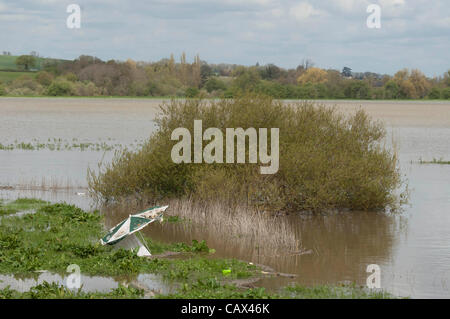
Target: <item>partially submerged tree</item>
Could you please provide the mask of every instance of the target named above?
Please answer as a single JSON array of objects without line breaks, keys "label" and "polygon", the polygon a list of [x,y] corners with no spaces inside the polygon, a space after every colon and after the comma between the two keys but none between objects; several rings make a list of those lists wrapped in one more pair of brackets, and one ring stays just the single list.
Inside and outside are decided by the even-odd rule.
[{"label": "partially submerged tree", "polygon": [[[97,171],[89,171],[88,177],[90,192],[100,200],[107,201],[135,197],[154,202],[172,198],[189,198],[204,204],[221,202],[229,207],[245,205],[253,207],[260,211],[324,211],[343,208],[370,211],[396,207],[405,194],[398,192],[403,186],[395,151],[384,147],[386,131],[382,124],[371,119],[361,110],[347,116],[332,108],[304,101],[286,104],[266,96],[246,93],[227,100],[174,99],[161,105],[162,112],[156,121],[158,129],[139,150],[117,153],[115,158]],[[271,156],[275,155],[277,170],[267,174],[261,174],[261,161],[250,162],[251,154],[256,154],[256,149],[251,151],[250,133],[247,143],[246,133],[242,132],[244,147],[244,161],[239,163],[234,161],[224,163],[224,151],[234,153],[236,147],[223,144],[228,128],[252,128],[256,131],[266,128],[280,128],[279,135],[274,136],[271,129],[270,140],[280,146],[274,154],[271,148]],[[204,128],[217,128],[213,141],[206,145],[202,154],[214,156],[213,162],[193,162],[191,150],[195,146],[190,134],[194,129],[194,119],[201,120]],[[180,142],[172,139],[172,132],[178,128],[187,128],[187,146],[182,153],[188,157],[180,163],[173,160],[173,147]]]}]

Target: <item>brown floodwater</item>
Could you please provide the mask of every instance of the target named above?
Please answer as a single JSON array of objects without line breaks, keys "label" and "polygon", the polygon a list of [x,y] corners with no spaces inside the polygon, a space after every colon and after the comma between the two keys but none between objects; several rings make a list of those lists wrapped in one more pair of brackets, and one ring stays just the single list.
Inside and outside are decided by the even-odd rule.
[{"label": "brown floodwater", "polygon": [[[272,290],[293,282],[310,285],[349,282],[365,285],[368,274],[365,270],[369,264],[378,264],[381,269],[381,287],[397,295],[421,298],[450,298],[450,165],[417,164],[418,159],[430,160],[436,158],[450,159],[450,102],[437,102],[323,101],[328,105],[336,105],[342,112],[351,112],[361,107],[375,118],[385,122],[389,133],[387,144],[394,138],[399,151],[401,169],[408,182],[411,191],[410,202],[401,214],[358,212],[315,215],[288,216],[289,221],[286,233],[301,244],[300,252],[273,248],[271,245],[244,238],[226,238],[227,229],[220,232],[207,222],[187,225],[177,223],[153,224],[144,230],[146,234],[162,241],[177,241],[206,240],[209,246],[216,250],[215,257],[232,257],[269,266],[279,272],[297,274],[295,278],[279,277],[261,280],[259,284]],[[91,142],[113,140],[126,146],[148,137],[155,129],[154,117],[158,110],[159,100],[128,99],[0,98],[0,143],[4,145],[16,142],[46,141],[50,138]],[[85,195],[87,167],[96,169],[99,160],[110,161],[115,151],[86,151],[72,150],[54,151],[43,149],[38,151],[18,150],[0,150],[0,198],[11,199],[24,196],[42,198],[53,202],[64,201],[76,204],[85,209],[93,209],[93,202]],[[123,209],[106,211],[108,227],[131,212]],[[169,208],[168,214],[178,214]]]}]

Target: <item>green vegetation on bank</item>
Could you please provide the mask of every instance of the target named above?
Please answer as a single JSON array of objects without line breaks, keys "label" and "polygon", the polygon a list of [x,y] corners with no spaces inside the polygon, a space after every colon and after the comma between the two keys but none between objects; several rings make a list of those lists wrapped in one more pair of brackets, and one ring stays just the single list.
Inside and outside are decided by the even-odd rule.
[{"label": "green vegetation on bank", "polygon": [[91,275],[130,275],[142,273],[157,273],[168,279],[189,280],[192,275],[199,278],[222,274],[222,270],[226,268],[234,269],[232,277],[248,277],[255,271],[256,267],[234,260],[216,260],[194,254],[209,251],[204,242],[193,242],[192,246],[180,244],[166,246],[149,242],[149,248],[161,251],[169,248],[175,250],[193,254],[189,258],[181,260],[155,259],[140,258],[132,251],[120,249],[116,250],[109,246],[103,246],[98,242],[104,233],[101,216],[98,212],[88,213],[74,206],[63,204],[55,204],[42,207],[33,214],[3,218],[0,227],[0,273],[27,273],[43,269],[63,274],[69,264],[78,264],[84,274]]},{"label": "green vegetation on bank", "polygon": [[[98,212],[88,213],[74,206],[65,204],[54,204],[40,207],[35,214],[6,217],[0,222],[0,274],[28,275],[44,269],[51,272],[64,274],[68,265],[73,264],[79,265],[82,273],[86,275],[136,275],[140,273],[152,273],[160,275],[170,283],[178,287],[176,291],[168,295],[158,295],[157,298],[381,298],[392,298],[393,296],[384,293],[372,292],[356,287],[318,287],[306,288],[298,286],[287,287],[277,292],[270,292],[262,288],[243,288],[238,285],[239,280],[256,279],[262,275],[258,267],[245,262],[232,259],[217,259],[210,256],[211,250],[204,241],[193,241],[191,246],[181,243],[163,244],[147,238],[147,244],[154,255],[152,259],[139,257],[132,251],[101,246],[97,241],[104,233],[101,216]],[[144,291],[136,288],[121,286],[108,292],[85,292],[81,290],[70,290],[56,283],[44,282],[23,293],[7,287],[0,289],[0,298],[34,298],[143,298]],[[184,253],[178,258],[159,258],[156,254],[170,251]],[[21,199],[22,204],[26,202],[30,205],[41,201],[30,199]],[[225,276],[224,269],[231,270]]]},{"label": "green vegetation on bank", "polygon": [[[398,205],[400,199],[394,194],[401,184],[396,153],[382,146],[385,130],[381,124],[373,121],[361,110],[347,117],[328,107],[307,102],[286,104],[266,96],[247,94],[232,100],[227,99],[212,101],[197,100],[173,101],[162,104],[162,116],[157,119],[158,129],[139,151],[124,151],[98,173],[89,172],[89,185],[91,192],[106,201],[138,195],[151,200],[156,200],[187,196],[200,201],[223,201],[230,205],[249,204],[262,210],[289,210],[293,211],[310,210],[316,211],[339,208],[358,210],[381,210]],[[212,127],[220,128],[224,137],[226,128],[270,128],[280,128],[279,171],[272,175],[264,175],[259,172],[260,164],[240,164],[174,163],[171,157],[172,148],[178,141],[171,141],[171,134],[177,127],[187,128],[192,135],[194,120],[202,120],[203,130]],[[246,139],[246,162],[248,163],[248,139]]]},{"label": "green vegetation on bank", "polygon": [[[72,61],[39,58],[29,55],[17,57],[0,55],[0,95],[17,96],[125,96],[148,97],[180,97],[231,98],[245,91],[265,94],[278,99],[434,99],[450,99],[450,70],[438,77],[429,78],[417,69],[411,70],[405,69],[398,71],[394,76],[376,74],[371,72],[359,73],[351,72],[350,68],[344,68],[342,72],[331,69],[327,70],[313,67],[309,64],[302,64],[293,69],[284,69],[272,64],[264,65],[246,66],[222,64],[209,64],[196,56],[193,63],[187,63],[184,53],[178,63],[173,57],[155,62],[137,62],[130,59],[124,62],[112,60],[104,61],[92,56],[82,56]],[[27,70],[39,70],[39,72],[23,72]]]},{"label": "green vegetation on bank", "polygon": [[319,299],[394,299],[396,297],[382,290],[370,290],[363,287],[357,287],[356,285],[338,286],[325,285],[309,287],[303,286],[296,284],[285,287],[275,292],[271,292],[261,287],[245,289],[239,289],[233,285],[222,285],[213,279],[209,281],[199,281],[191,285],[183,286],[179,292],[171,294],[157,296],[157,298],[200,299],[198,298],[227,299]]},{"label": "green vegetation on bank", "polygon": [[142,298],[145,291],[131,287],[126,287],[121,285],[117,288],[105,293],[97,292],[85,292],[81,290],[74,291],[56,283],[43,282],[43,283],[33,287],[28,292],[19,292],[8,287],[0,290],[0,299],[133,299]]},{"label": "green vegetation on bank", "polygon": [[[191,285],[184,285],[179,292],[166,295],[161,294],[154,297],[161,299],[273,299],[383,299],[393,299],[397,297],[383,291],[371,291],[361,287],[349,286],[325,286],[307,287],[296,285],[289,286],[282,289],[278,292],[269,292],[264,288],[240,288],[235,285],[225,284],[224,286],[214,279],[208,280],[199,280],[195,283]],[[46,282],[31,288],[29,291],[21,293],[8,287],[0,290],[0,299],[135,299],[144,297],[144,290],[137,289],[132,287],[126,287],[121,285],[117,288],[105,293],[95,292],[72,291],[63,286],[53,283]]]}]

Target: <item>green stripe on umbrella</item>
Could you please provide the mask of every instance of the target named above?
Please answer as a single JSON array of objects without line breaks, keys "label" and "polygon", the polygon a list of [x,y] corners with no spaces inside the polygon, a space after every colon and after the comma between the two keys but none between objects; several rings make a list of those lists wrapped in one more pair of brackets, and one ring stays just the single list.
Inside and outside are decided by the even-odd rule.
[{"label": "green stripe on umbrella", "polygon": [[139,231],[149,224],[157,220],[162,220],[162,213],[166,210],[168,206],[158,206],[145,210],[135,215],[131,215],[126,219],[114,227],[100,240],[103,245],[113,245],[117,243],[123,239],[127,236]]},{"label": "green stripe on umbrella", "polygon": [[132,234],[140,230],[153,221],[146,218],[130,215],[127,219],[123,221],[112,229],[110,231],[106,236],[101,239],[103,245],[108,244],[112,245],[118,242],[127,236]]}]

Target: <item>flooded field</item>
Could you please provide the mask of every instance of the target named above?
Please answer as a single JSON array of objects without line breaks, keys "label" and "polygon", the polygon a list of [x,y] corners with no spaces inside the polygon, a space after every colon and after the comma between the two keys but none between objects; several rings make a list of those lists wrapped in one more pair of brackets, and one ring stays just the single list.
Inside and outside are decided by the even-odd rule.
[{"label": "flooded field", "polygon": [[[153,224],[145,229],[145,233],[155,239],[168,242],[177,241],[206,240],[209,247],[215,248],[217,257],[232,257],[269,266],[278,272],[296,274],[296,278],[280,277],[263,279],[257,284],[273,289],[294,282],[308,285],[350,282],[365,285],[368,274],[365,270],[369,264],[378,264],[381,268],[382,288],[396,295],[423,298],[450,298],[450,165],[418,164],[418,160],[450,159],[450,103],[432,102],[325,101],[329,105],[335,105],[344,112],[351,112],[360,107],[364,108],[370,115],[385,122],[389,133],[388,144],[393,140],[398,148],[402,173],[407,178],[411,193],[410,202],[401,214],[389,214],[370,212],[345,212],[329,215],[308,215],[280,217],[272,222],[272,231],[259,238],[242,238],[227,231],[228,220],[220,228],[206,215],[203,223],[183,223]],[[138,147],[155,129],[154,117],[158,110],[159,100],[129,99],[0,98],[0,145],[39,144],[61,144],[118,145],[130,148]],[[76,204],[84,209],[93,209],[94,205],[86,194],[86,176],[88,167],[95,170],[99,161],[110,161],[117,148],[89,148],[82,150],[78,147],[43,148],[31,149],[16,147],[0,149],[0,198],[34,197],[54,202],[63,201]],[[123,207],[113,210],[105,210],[107,226],[111,226],[130,213],[132,208]],[[113,279],[98,284],[98,290],[117,286]],[[290,248],[269,244],[283,240],[294,243]],[[172,215],[179,215],[182,207],[175,204],[167,212]],[[56,275],[48,274],[40,276],[55,277],[57,281],[63,280]],[[90,289],[99,279],[95,278],[89,281]],[[25,285],[36,279],[27,279]]]}]

